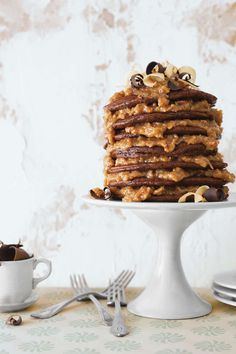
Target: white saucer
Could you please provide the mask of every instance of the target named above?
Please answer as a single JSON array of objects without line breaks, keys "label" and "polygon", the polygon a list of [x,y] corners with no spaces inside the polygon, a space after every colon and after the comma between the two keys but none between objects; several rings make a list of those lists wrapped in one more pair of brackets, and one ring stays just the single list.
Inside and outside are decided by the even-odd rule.
[{"label": "white saucer", "polygon": [[32,292],[31,294],[25,301],[21,303],[9,304],[0,304],[0,312],[7,312],[18,311],[26,308],[30,306],[36,302],[38,300],[39,296],[36,292]]},{"label": "white saucer", "polygon": [[236,290],[236,271],[234,270],[235,271],[230,271],[218,274],[219,275],[216,275],[213,282],[217,285],[221,285],[220,286]]},{"label": "white saucer", "polygon": [[217,292],[223,295],[224,295],[231,297],[235,297],[236,299],[236,290],[221,286],[217,284],[213,283],[212,285],[212,289]]},{"label": "white saucer", "polygon": [[232,297],[227,297],[227,295],[223,296],[225,297],[219,295],[219,294],[214,291],[213,290],[213,294],[214,298],[223,303],[236,307],[236,301],[231,298]]}]

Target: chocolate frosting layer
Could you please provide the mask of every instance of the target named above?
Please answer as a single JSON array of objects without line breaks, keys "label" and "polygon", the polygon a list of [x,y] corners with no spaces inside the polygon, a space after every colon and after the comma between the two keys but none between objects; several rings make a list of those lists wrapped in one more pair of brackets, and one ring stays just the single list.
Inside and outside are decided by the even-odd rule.
[{"label": "chocolate frosting layer", "polygon": [[[145,163],[126,165],[121,165],[112,167],[108,169],[108,173],[117,173],[125,171],[143,171],[163,169],[166,170],[170,170],[174,168],[179,167],[185,169],[200,170],[205,169],[209,169],[209,166],[203,167],[193,162],[173,161],[169,161],[165,162],[161,161],[160,162],[152,163]],[[223,169],[228,166],[226,165],[228,164],[218,161],[212,161],[211,164],[213,168],[218,169]]]},{"label": "chocolate frosting layer", "polygon": [[126,127],[148,122],[150,123],[155,122],[161,122],[171,120],[182,120],[186,119],[197,120],[213,120],[213,116],[212,112],[206,111],[196,111],[192,110],[190,111],[182,111],[172,112],[170,111],[166,112],[162,112],[146,113],[135,115],[122,119],[117,120],[112,126],[115,129],[122,129]]},{"label": "chocolate frosting layer", "polygon": [[113,101],[105,106],[104,109],[113,112],[126,108],[131,108],[137,105],[138,104],[145,103],[146,105],[150,105],[157,101],[157,98],[149,97],[151,98],[145,97],[140,97],[136,95],[129,95],[131,96],[126,96],[120,99]]},{"label": "chocolate frosting layer", "polygon": [[172,101],[187,99],[196,100],[206,100],[212,105],[214,105],[216,103],[217,99],[217,97],[213,95],[199,90],[191,89],[184,89],[182,90],[174,91],[170,91],[169,95],[169,99]]},{"label": "chocolate frosting layer", "polygon": [[[129,95],[111,102],[103,108],[112,112],[126,108],[131,108],[141,103],[145,103],[146,105],[150,105],[158,101],[158,97],[147,97],[143,96],[143,97],[135,95]],[[192,89],[184,89],[176,91],[170,91],[168,95],[167,95],[171,101],[184,100],[193,100],[195,101],[204,100],[208,101],[211,105],[214,105],[217,99],[214,95],[207,93],[203,91]]]},{"label": "chocolate frosting layer", "polygon": [[202,155],[206,156],[209,155],[213,155],[217,152],[214,150],[206,150],[206,148],[204,144],[193,144],[189,145],[185,143],[182,143],[178,145],[174,148],[176,149],[170,152],[165,152],[163,148],[158,146],[151,147],[141,146],[134,146],[127,149],[126,150],[122,149],[116,149],[111,152],[111,157],[114,158],[122,157],[124,158],[135,157],[158,156],[162,155],[166,156],[170,156],[193,155],[191,156]]},{"label": "chocolate frosting layer", "polygon": [[112,182],[107,186],[112,187],[125,187],[130,186],[134,187],[147,186],[152,187],[169,186],[176,185],[187,186],[202,185],[206,185],[214,187],[222,186],[227,183],[227,182],[221,179],[210,177],[205,177],[198,176],[194,177],[189,177],[184,179],[179,182],[168,180],[156,178],[137,178],[132,180],[126,181],[120,181]]}]

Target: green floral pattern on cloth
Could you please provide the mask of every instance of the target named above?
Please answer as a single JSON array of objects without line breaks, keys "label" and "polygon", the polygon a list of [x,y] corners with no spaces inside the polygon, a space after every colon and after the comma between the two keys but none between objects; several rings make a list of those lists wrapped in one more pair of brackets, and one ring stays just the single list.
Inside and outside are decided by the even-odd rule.
[{"label": "green floral pattern on cloth", "polygon": [[166,329],[177,328],[181,326],[183,324],[179,321],[175,320],[170,321],[168,320],[154,320],[149,324],[153,327],[162,329]]},{"label": "green floral pattern on cloth", "polygon": [[46,327],[37,327],[29,329],[28,333],[31,335],[43,337],[46,337],[51,336],[57,334],[61,330],[56,327],[44,326]]},{"label": "green floral pattern on cloth", "polygon": [[15,335],[14,335],[10,333],[6,333],[2,332],[2,334],[0,331],[0,343],[2,343],[14,341],[15,337],[16,339]]},{"label": "green floral pattern on cloth", "polygon": [[[92,302],[73,303],[64,312],[46,320],[38,320],[30,317],[30,313],[53,303],[62,301],[73,293],[70,289],[39,288],[40,297],[37,303],[30,308],[19,312],[23,319],[23,324],[17,328],[5,324],[8,314],[0,313],[0,354],[32,354],[36,353],[61,354],[133,354],[196,354],[223,353],[236,354],[236,309],[218,302],[211,297],[210,291],[204,290],[200,291],[203,297],[212,303],[213,311],[210,315],[200,318],[184,320],[164,320],[139,317],[129,313],[126,308],[122,308],[129,331],[129,336],[122,338],[117,338],[111,335],[110,328],[102,324]],[[139,291],[130,289],[127,293],[127,297],[131,299]],[[115,311],[112,307],[108,311]]]},{"label": "green floral pattern on cloth", "polygon": [[165,349],[163,350],[158,351],[154,354],[194,354],[191,352],[186,350],[178,349]]},{"label": "green floral pattern on cloth", "polygon": [[64,354],[99,354],[101,353],[95,350],[96,349],[86,348],[82,349],[78,348],[74,348],[76,349],[69,350],[64,352]]},{"label": "green floral pattern on cloth", "polygon": [[151,336],[150,339],[156,342],[165,343],[174,343],[179,342],[184,340],[186,338],[182,335],[177,333],[163,332],[164,333],[160,332],[162,333],[156,333]]},{"label": "green floral pattern on cloth", "polygon": [[74,342],[78,343],[82,342],[85,343],[96,340],[99,337],[94,333],[84,332],[80,333],[78,332],[73,332],[65,335],[65,339],[70,342]]},{"label": "green floral pattern on cloth", "polygon": [[123,352],[121,353],[135,351],[141,348],[141,344],[138,342],[126,339],[124,339],[121,341],[116,340],[110,341],[105,343],[105,348],[109,349],[110,351],[117,352]]},{"label": "green floral pattern on cloth", "polygon": [[51,351],[54,347],[54,345],[52,342],[48,341],[43,341],[45,340],[39,341],[34,341],[34,340],[32,341],[23,343],[19,345],[19,349],[20,349],[24,352],[35,353],[39,353]]},{"label": "green floral pattern on cloth", "polygon": [[223,342],[215,340],[214,340],[212,341],[203,341],[195,344],[195,347],[198,349],[200,349],[205,352],[221,352],[230,350],[233,347],[228,343]]},{"label": "green floral pattern on cloth", "polygon": [[70,322],[70,326],[74,327],[75,328],[90,328],[97,327],[97,321],[93,319],[77,319],[79,320],[75,320]]}]

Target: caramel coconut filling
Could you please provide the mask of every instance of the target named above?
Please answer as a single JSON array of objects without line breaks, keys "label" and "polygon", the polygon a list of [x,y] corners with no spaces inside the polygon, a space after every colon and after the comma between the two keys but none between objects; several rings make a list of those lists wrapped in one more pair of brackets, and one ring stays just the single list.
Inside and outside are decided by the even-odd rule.
[{"label": "caramel coconut filling", "polygon": [[[126,202],[130,202],[149,201],[155,200],[155,198],[159,198],[159,201],[178,201],[179,197],[183,195],[188,192],[192,192],[195,193],[199,186],[190,186],[186,187],[182,186],[169,187],[163,186],[156,189],[151,187],[141,186],[143,187],[135,188],[131,187],[115,188],[116,187],[111,188],[113,194],[117,199],[121,199]],[[228,194],[228,187],[222,187],[226,195]]]},{"label": "caramel coconut filling", "polygon": [[108,174],[105,180],[105,185],[108,185],[114,182],[127,181],[132,180],[136,178],[142,178],[144,177],[150,179],[154,179],[156,178],[171,181],[178,182],[188,177],[194,176],[198,176],[211,177],[221,179],[225,181],[226,183],[234,181],[234,176],[226,170],[221,170],[217,169],[213,170],[187,170],[177,167],[170,171],[162,170],[135,171],[129,172],[125,171],[120,173]]},{"label": "caramel coconut filling", "polygon": [[207,136],[216,139],[220,137],[222,130],[215,121],[204,121],[198,120],[194,121],[187,119],[185,120],[175,121],[171,121],[164,123],[145,123],[141,125],[137,125],[130,127],[125,127],[125,132],[136,135],[142,135],[148,137],[163,138],[166,132],[176,127],[186,127],[186,126],[190,127],[191,132],[191,127],[195,127],[200,128],[205,131]]},{"label": "caramel coconut filling", "polygon": [[161,113],[176,112],[185,111],[189,112],[190,111],[209,112],[219,121],[222,114],[220,110],[219,111],[215,109],[211,108],[211,107],[207,101],[203,100],[203,101],[196,102],[188,101],[174,103],[164,108],[166,109],[160,107],[155,104],[147,106],[146,104],[138,104],[131,108],[121,109],[113,113],[109,111],[105,111],[104,120],[106,128],[108,128],[113,125],[116,121],[121,120],[125,118],[142,114],[155,113]]},{"label": "caramel coconut filling", "polygon": [[139,90],[138,94],[135,94],[135,89],[131,94],[121,98],[117,99],[113,99],[105,106],[105,110],[108,110],[112,112],[125,108],[129,108],[133,107],[138,104],[143,103],[149,105],[155,103],[157,103],[159,107],[164,107],[169,105],[171,101],[175,102],[179,100],[191,100],[195,101],[206,100],[210,105],[214,105],[217,99],[216,97],[208,93],[199,90],[186,88],[175,91],[170,91],[169,88],[163,85],[158,86],[151,90],[149,88],[141,89]]},{"label": "caramel coconut filling", "polygon": [[217,154],[208,157],[199,155],[195,156],[179,156],[175,158],[173,158],[169,156],[154,156],[148,157],[126,158],[121,158],[121,157],[114,160],[110,155],[107,155],[104,159],[104,164],[107,168],[115,166],[124,165],[136,164],[143,163],[149,163],[164,162],[177,161],[192,162],[197,164],[203,167],[210,166],[212,162],[216,161],[219,162],[223,162],[223,158],[221,154],[217,153]]},{"label": "caramel coconut filling", "polygon": [[180,137],[176,136],[169,136],[164,139],[152,138],[147,138],[143,137],[133,138],[121,139],[123,140],[117,142],[112,145],[108,145],[107,151],[108,153],[114,150],[119,149],[127,149],[133,146],[142,147],[153,147],[157,146],[163,148],[165,152],[172,152],[176,146],[182,143],[186,143],[187,145],[198,144],[203,144],[209,150],[215,150],[218,145],[218,141],[212,138],[203,136],[184,136]]}]

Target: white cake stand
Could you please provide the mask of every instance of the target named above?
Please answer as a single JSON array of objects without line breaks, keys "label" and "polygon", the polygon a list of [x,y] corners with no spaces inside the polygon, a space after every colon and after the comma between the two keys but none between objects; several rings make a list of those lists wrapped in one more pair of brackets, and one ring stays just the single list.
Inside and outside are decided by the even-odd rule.
[{"label": "white cake stand", "polygon": [[232,193],[228,201],[221,202],[189,203],[163,203],[159,202],[149,203],[129,203],[117,201],[107,201],[97,200],[87,196],[83,198],[85,202],[101,207],[110,207],[115,208],[130,209],[140,218],[154,230],[158,239],[158,256],[156,268],[147,286],[139,296],[128,304],[128,310],[133,313],[140,316],[163,319],[181,319],[198,317],[206,315],[211,312],[212,308],[210,304],[200,298],[192,289],[187,281],[182,267],[180,251],[181,239],[184,232],[192,223],[204,214],[207,210],[228,208],[236,206],[236,193]]}]

